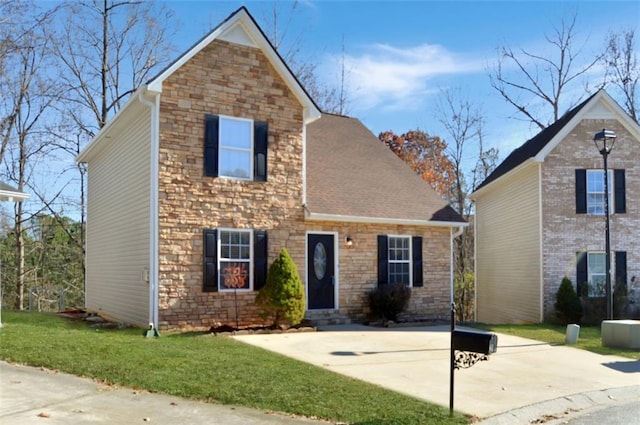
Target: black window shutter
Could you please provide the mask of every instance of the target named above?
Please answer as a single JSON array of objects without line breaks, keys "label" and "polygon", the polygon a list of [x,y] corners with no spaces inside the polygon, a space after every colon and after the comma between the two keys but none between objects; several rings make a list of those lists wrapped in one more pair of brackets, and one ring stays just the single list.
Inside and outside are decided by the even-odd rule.
[{"label": "black window shutter", "polygon": [[586,295],[588,294],[588,282],[587,259],[587,252],[577,252],[576,271],[576,282],[577,292],[579,296]]},{"label": "black window shutter", "polygon": [[266,231],[258,230],[254,230],[254,237],[254,290],[258,291],[265,285],[268,271],[268,239]]},{"label": "black window shutter", "polygon": [[205,229],[204,234],[204,267],[203,292],[214,292],[218,290],[217,273],[217,231],[214,229]]},{"label": "black window shutter", "polygon": [[586,180],[586,169],[575,169],[575,190],[576,214],[586,214],[587,210]]},{"label": "black window shutter", "polygon": [[386,235],[378,235],[377,239],[378,247],[378,285],[388,284],[388,240]]},{"label": "black window shutter", "polygon": [[219,117],[217,116],[206,114],[205,119],[204,154],[204,176],[217,177],[218,175],[218,143],[219,121]]},{"label": "black window shutter", "polygon": [[413,278],[413,287],[423,287],[423,269],[422,246],[422,237],[412,237],[412,256]]},{"label": "black window shutter", "polygon": [[614,172],[614,213],[626,213],[626,205],[625,182],[625,169],[615,169]]},{"label": "black window shutter", "polygon": [[268,122],[256,121],[254,123],[254,181],[267,181],[267,161],[268,139]]},{"label": "black window shutter", "polygon": [[615,278],[614,287],[616,291],[621,290],[623,291],[623,296],[626,295],[627,289],[627,255],[626,251],[615,251]]}]

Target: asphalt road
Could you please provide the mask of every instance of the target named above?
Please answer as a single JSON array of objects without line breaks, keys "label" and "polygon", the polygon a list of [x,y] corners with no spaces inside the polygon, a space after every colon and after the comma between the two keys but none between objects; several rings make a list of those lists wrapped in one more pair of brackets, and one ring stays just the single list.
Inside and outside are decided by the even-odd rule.
[{"label": "asphalt road", "polygon": [[604,424],[627,425],[637,425],[640,421],[640,401],[627,404],[618,405],[598,410],[594,412],[585,414],[564,422],[570,425],[600,425]]}]

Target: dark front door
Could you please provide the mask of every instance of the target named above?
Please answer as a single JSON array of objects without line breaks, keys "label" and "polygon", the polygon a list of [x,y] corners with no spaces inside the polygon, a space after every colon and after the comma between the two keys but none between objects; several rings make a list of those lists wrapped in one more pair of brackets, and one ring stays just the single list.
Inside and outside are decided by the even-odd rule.
[{"label": "dark front door", "polygon": [[307,255],[307,271],[308,293],[308,309],[331,309],[335,308],[335,278],[334,245],[334,235],[320,234],[308,234]]}]

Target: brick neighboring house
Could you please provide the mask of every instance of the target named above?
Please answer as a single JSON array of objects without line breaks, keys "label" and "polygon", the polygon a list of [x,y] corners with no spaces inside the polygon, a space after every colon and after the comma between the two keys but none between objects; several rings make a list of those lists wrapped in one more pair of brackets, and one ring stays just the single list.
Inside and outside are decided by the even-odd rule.
[{"label": "brick neighboring house", "polygon": [[452,239],[465,222],[439,196],[356,119],[321,113],[281,59],[245,8],[240,8],[164,71],[140,88],[77,158],[88,165],[88,191],[86,309],[110,318],[142,326],[153,323],[160,328],[206,328],[218,324],[236,324],[236,299],[240,325],[261,323],[254,301],[256,293],[264,283],[268,266],[285,246],[296,263],[307,292],[307,318],[323,324],[362,320],[367,316],[366,293],[379,284],[401,280],[413,288],[407,316],[415,318],[448,318],[452,278]]},{"label": "brick neighboring house", "polygon": [[498,323],[538,322],[555,318],[554,304],[557,291],[564,276],[569,277],[579,293],[604,301],[605,268],[603,159],[596,149],[593,139],[595,134],[605,128],[616,132],[617,140],[608,161],[611,196],[610,209],[612,284],[618,283],[637,303],[640,286],[640,174],[640,128],[605,91],[601,90],[568,112],[553,124],[512,152],[471,195],[476,207],[475,224],[476,258],[476,319],[481,322]]}]

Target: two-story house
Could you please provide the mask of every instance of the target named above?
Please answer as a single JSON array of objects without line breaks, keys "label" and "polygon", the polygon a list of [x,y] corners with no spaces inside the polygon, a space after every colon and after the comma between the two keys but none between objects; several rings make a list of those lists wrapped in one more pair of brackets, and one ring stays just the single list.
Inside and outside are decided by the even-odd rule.
[{"label": "two-story house", "polygon": [[613,130],[618,138],[608,159],[608,173],[610,210],[612,283],[632,295],[637,290],[640,273],[640,177],[640,128],[604,90],[600,90],[515,150],[479,185],[471,196],[475,203],[476,283],[476,319],[481,322],[498,323],[538,322],[555,318],[555,296],[564,276],[572,280],[578,293],[592,299],[605,299],[605,201],[603,160],[594,143],[594,135],[604,129]]},{"label": "two-story house", "polygon": [[268,267],[283,247],[291,254],[305,285],[307,318],[319,323],[363,320],[367,313],[367,292],[380,284],[400,281],[413,288],[407,315],[416,318],[447,318],[451,297],[453,236],[466,224],[439,196],[356,119],[321,113],[245,8],[239,9],[158,75],[141,87],[80,154],[77,160],[88,164],[88,187],[86,261],[86,309],[109,318],[142,326],[152,323],[159,328],[206,328],[219,324],[257,324],[262,321],[253,300],[264,283]]}]

